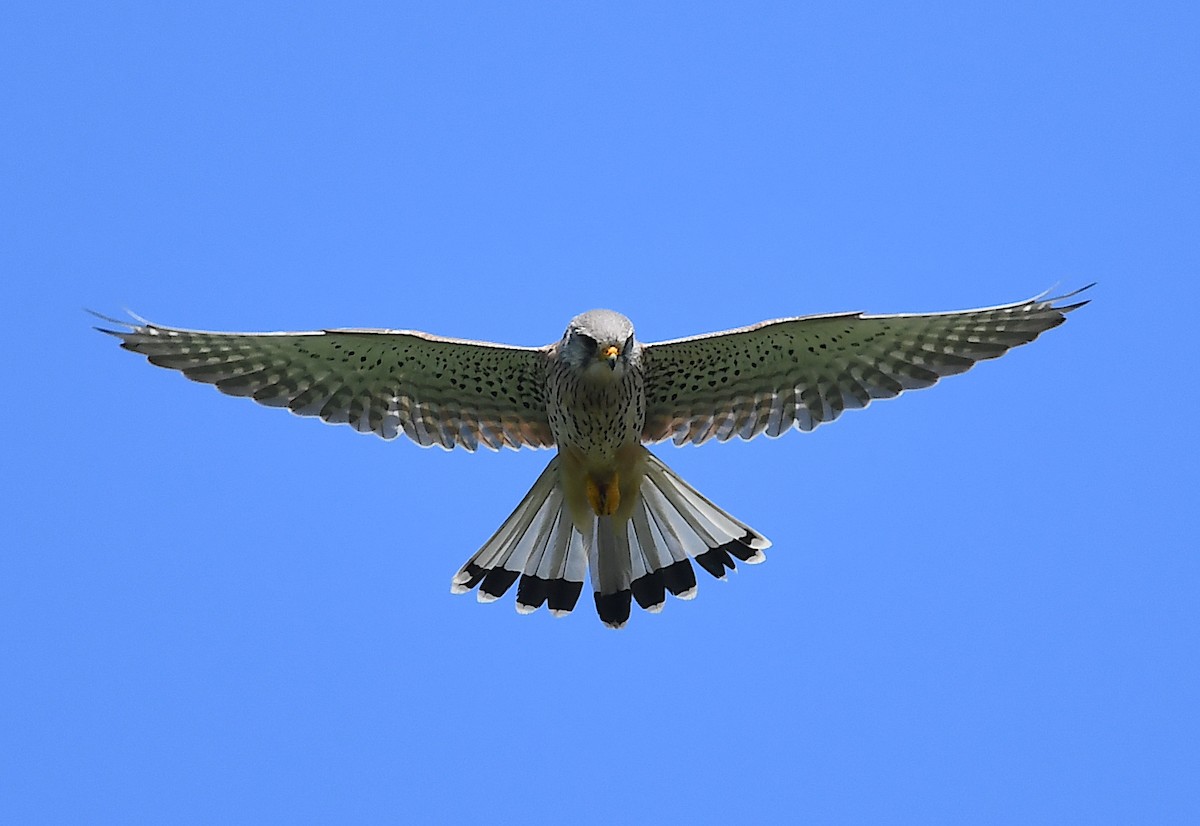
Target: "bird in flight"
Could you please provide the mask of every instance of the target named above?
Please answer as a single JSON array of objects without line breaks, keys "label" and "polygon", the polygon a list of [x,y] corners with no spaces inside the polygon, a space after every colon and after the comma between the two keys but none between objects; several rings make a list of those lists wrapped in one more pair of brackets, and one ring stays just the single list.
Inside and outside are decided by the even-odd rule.
[{"label": "bird in flight", "polygon": [[760,563],[770,540],[719,507],[676,474],[644,445],[671,440],[677,445],[812,430],[849,410],[926,386],[1035,339],[1088,301],[1072,301],[1077,292],[961,312],[883,315],[844,313],[780,319],[728,331],[647,344],[637,341],[630,319],[609,309],[586,312],[571,320],[560,341],[541,347],[523,347],[441,337],[409,330],[336,329],[302,332],[234,333],[197,331],[101,317],[121,329],[97,328],[120,339],[122,347],[224,392],[391,439],[402,434],[420,445],[450,448],[553,447],[558,451],[510,516],[452,578],[452,593],[476,591],[480,602],[495,601],[516,584],[516,610],[527,614],[544,605],[556,616],[572,611],[589,576],[597,611],[604,624],[619,629],[630,619],[632,602],[651,612],[661,611],[668,593],[686,601],[698,588],[692,561],[721,580],[737,562]]}]

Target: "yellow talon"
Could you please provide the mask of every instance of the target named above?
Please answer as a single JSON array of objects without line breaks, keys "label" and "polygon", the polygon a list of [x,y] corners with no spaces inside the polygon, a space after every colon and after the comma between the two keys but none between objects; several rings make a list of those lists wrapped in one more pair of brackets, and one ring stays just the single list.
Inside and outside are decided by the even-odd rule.
[{"label": "yellow talon", "polygon": [[587,498],[594,512],[601,516],[610,516],[616,513],[620,502],[620,494],[617,476],[614,472],[603,484],[603,488],[591,475],[587,478],[585,487]]}]

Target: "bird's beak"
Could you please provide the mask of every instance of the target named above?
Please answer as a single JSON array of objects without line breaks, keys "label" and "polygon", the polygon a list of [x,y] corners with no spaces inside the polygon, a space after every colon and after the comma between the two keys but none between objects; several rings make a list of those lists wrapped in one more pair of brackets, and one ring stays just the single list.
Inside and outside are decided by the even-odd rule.
[{"label": "bird's beak", "polygon": [[615,369],[620,351],[618,347],[614,345],[610,345],[601,352],[601,356],[607,363],[610,369]]}]

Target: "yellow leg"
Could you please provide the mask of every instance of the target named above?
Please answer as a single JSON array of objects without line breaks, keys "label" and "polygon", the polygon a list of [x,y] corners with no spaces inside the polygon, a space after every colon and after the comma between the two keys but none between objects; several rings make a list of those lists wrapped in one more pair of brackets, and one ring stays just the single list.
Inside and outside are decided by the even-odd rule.
[{"label": "yellow leg", "polygon": [[617,474],[615,472],[600,484],[592,475],[587,477],[585,488],[588,501],[595,514],[602,516],[610,516],[616,513],[620,502],[620,494]]}]

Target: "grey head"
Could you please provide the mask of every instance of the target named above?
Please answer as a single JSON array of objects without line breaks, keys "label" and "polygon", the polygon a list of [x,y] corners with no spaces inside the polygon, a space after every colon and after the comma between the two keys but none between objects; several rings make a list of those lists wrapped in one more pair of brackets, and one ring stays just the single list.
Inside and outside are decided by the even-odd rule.
[{"label": "grey head", "polygon": [[628,367],[636,363],[640,355],[640,346],[636,341],[632,322],[622,314],[610,310],[598,309],[579,314],[569,323],[559,346],[559,356],[562,361],[581,371],[589,371],[598,376],[604,374],[619,376]]}]

